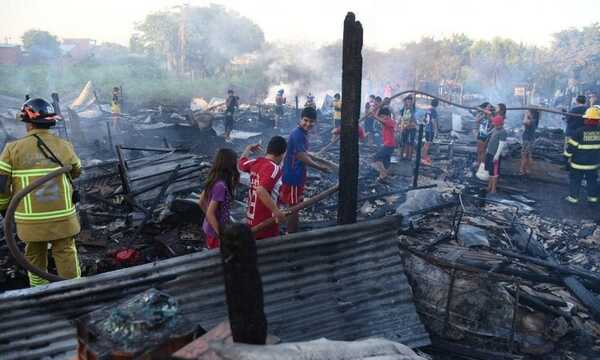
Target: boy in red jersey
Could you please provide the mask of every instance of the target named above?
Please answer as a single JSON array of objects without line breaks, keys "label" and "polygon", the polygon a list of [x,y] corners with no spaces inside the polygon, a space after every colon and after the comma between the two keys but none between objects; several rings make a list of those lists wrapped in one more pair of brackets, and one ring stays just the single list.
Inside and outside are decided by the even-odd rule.
[{"label": "boy in red jersey", "polygon": [[248,205],[246,215],[248,224],[253,227],[274,216],[277,218],[277,222],[255,234],[256,240],[280,235],[279,234],[279,223],[284,221],[286,214],[278,208],[276,203],[272,196],[272,191],[282,175],[280,164],[286,151],[287,145],[286,140],[280,136],[274,136],[268,144],[266,156],[253,159],[248,158],[249,154],[261,150],[260,144],[248,145],[241,156],[238,166],[240,171],[250,173],[250,187],[248,197]]}]

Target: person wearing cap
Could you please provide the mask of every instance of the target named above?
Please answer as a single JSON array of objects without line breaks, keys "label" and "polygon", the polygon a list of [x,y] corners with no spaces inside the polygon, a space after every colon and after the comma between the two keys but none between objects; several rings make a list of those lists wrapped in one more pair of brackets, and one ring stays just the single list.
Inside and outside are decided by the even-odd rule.
[{"label": "person wearing cap", "polygon": [[[317,120],[317,111],[312,107],[305,107],[302,111],[298,125],[290,134],[287,144],[287,150],[284,158],[283,167],[282,184],[280,188],[279,199],[280,202],[290,207],[300,203],[304,200],[304,190],[307,174],[307,166],[325,172],[331,172],[330,168],[319,161],[320,159],[308,153],[309,144],[308,139],[309,131],[314,127]],[[289,214],[287,226],[287,233],[293,233],[298,230],[299,216],[297,212]]]},{"label": "person wearing cap", "polygon": [[234,123],[234,117],[236,109],[239,107],[239,98],[234,95],[234,91],[230,89],[228,92],[228,98],[226,99],[225,124],[225,130],[224,137],[227,142],[231,140],[230,136],[233,129]]},{"label": "person wearing cap", "polygon": [[585,178],[587,186],[587,199],[590,204],[598,204],[598,196],[597,171],[600,166],[600,129],[599,125],[600,117],[600,106],[596,105],[587,109],[583,116],[583,126],[577,129],[567,141],[567,148],[565,154],[569,160],[570,165],[569,178],[569,195],[565,200],[573,205],[579,203],[579,196],[582,180]]},{"label": "person wearing cap", "polygon": [[334,100],[332,105],[333,107],[333,124],[332,124],[334,129],[341,126],[342,112],[342,102],[341,97],[339,93],[334,94]]},{"label": "person wearing cap", "polygon": [[[53,106],[44,99],[35,98],[27,101],[23,104],[20,114],[20,120],[24,122],[27,132],[26,136],[18,140],[7,143],[0,157],[0,211],[4,217],[12,196],[37,179],[65,166],[70,166],[70,171],[47,182],[38,189],[29,193],[18,205],[14,213],[18,238],[26,243],[25,256],[30,263],[43,271],[47,271],[49,245],[59,277],[68,278],[80,278],[80,269],[74,237],[80,232],[80,225],[76,210],[77,194],[74,190],[72,180],[81,174],[81,163],[71,143],[52,134],[49,130],[60,118],[55,112]],[[30,287],[48,284],[47,280],[33,273],[28,273]]]},{"label": "person wearing cap", "polygon": [[488,193],[495,193],[498,179],[500,174],[500,161],[502,152],[506,145],[507,133],[503,126],[504,126],[504,122],[506,113],[506,105],[501,103],[498,106],[498,110],[496,114],[492,119],[493,129],[490,134],[487,142],[485,162],[485,167],[490,175],[488,182]]},{"label": "person wearing cap", "polygon": [[286,103],[286,98],[284,95],[284,89],[279,89],[275,99],[276,106],[275,107],[275,115],[276,115],[274,119],[274,129],[278,128],[279,124],[283,118],[284,114],[284,107]]}]

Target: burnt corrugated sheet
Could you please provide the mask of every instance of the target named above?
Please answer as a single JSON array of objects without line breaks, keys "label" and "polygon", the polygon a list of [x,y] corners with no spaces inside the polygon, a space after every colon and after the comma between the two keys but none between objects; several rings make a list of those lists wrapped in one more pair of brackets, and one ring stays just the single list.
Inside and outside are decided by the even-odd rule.
[{"label": "burnt corrugated sheet", "polygon": [[[311,231],[258,242],[259,265],[264,287],[265,310],[270,332],[285,341],[299,341],[324,337],[337,340],[350,340],[377,336],[401,342],[411,347],[429,345],[429,338],[416,312],[412,297],[412,291],[405,276],[396,244],[395,230],[398,218],[390,217],[367,222]],[[0,359],[66,358],[74,354],[76,343],[76,331],[70,320],[80,315],[151,287],[157,287],[175,296],[191,319],[206,328],[214,327],[227,316],[219,254],[215,251],[207,251],[85,278],[55,283],[38,288],[13,291],[0,294]]]}]

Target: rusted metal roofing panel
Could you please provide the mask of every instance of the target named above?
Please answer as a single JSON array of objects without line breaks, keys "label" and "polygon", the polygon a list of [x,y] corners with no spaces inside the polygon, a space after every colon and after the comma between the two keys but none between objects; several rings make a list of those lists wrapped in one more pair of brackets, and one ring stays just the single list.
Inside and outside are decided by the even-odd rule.
[{"label": "rusted metal roofing panel", "polygon": [[[264,289],[265,309],[270,333],[279,337],[284,341],[299,341],[325,337],[338,340],[351,340],[374,336],[384,337],[414,347],[429,345],[428,335],[418,317],[412,298],[412,291],[405,276],[396,244],[395,228],[399,218],[389,217],[362,223],[316,230],[258,242],[259,263]],[[76,330],[70,320],[84,313],[152,287],[157,287],[176,297],[192,320],[206,328],[218,325],[227,315],[219,253],[215,251],[205,251],[158,262],[74,280],[51,284],[40,288],[16,290],[0,294],[0,359],[66,358],[74,353],[76,345]]]}]

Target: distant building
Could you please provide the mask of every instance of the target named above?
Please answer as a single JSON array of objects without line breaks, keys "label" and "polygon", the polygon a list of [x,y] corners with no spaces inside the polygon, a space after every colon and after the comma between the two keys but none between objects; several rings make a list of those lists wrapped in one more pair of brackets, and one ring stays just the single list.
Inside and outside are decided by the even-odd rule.
[{"label": "distant building", "polygon": [[61,49],[63,55],[63,59],[76,63],[83,61],[93,56],[93,50],[96,45],[96,41],[91,39],[66,38],[62,40]]},{"label": "distant building", "polygon": [[20,45],[4,44],[0,44],[0,65],[17,65],[21,63],[22,59],[22,53]]}]

